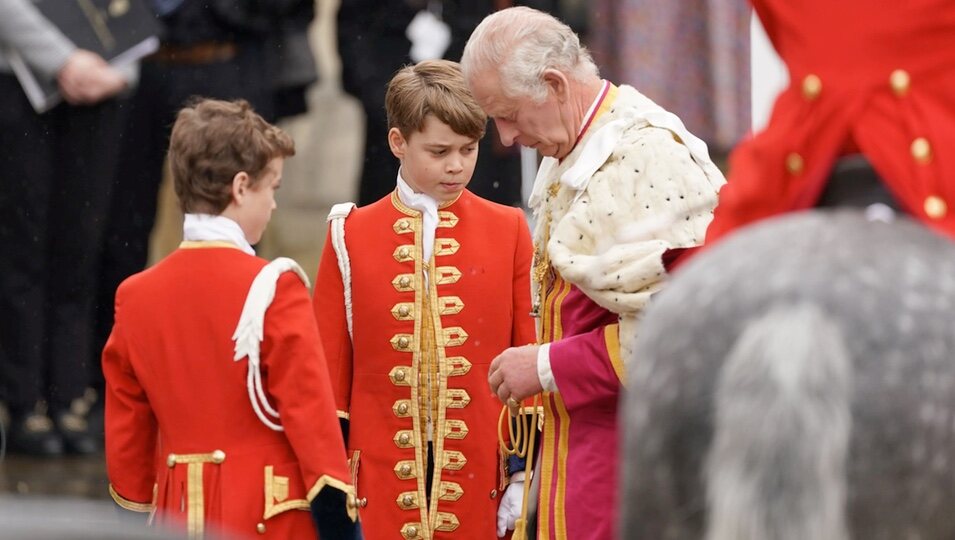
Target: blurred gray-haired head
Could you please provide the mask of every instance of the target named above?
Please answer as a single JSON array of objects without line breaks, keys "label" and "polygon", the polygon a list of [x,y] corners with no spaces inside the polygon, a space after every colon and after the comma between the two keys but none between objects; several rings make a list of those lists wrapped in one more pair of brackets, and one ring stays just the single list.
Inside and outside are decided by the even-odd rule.
[{"label": "blurred gray-haired head", "polygon": [[621,539],[820,540],[917,538],[923,540],[955,538],[955,346],[955,244],[907,220],[885,223],[867,221],[859,212],[843,211],[793,214],[744,229],[690,261],[655,299],[642,322],[635,352],[628,365],[629,378],[620,416],[623,423]]}]

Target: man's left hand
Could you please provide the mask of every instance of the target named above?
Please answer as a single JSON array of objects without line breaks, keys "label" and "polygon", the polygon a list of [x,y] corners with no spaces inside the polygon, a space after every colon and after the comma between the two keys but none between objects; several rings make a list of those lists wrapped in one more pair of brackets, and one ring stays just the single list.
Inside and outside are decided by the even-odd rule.
[{"label": "man's left hand", "polygon": [[491,391],[498,396],[501,402],[506,404],[511,397],[518,402],[526,398],[541,392],[542,388],[537,369],[538,352],[539,346],[534,345],[519,347],[514,347],[507,349],[495,358],[490,365],[488,379]]}]

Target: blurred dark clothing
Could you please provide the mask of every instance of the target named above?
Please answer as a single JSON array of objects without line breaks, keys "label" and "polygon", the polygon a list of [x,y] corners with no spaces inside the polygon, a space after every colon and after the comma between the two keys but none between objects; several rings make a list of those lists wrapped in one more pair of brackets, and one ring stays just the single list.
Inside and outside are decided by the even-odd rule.
[{"label": "blurred dark clothing", "polygon": [[[117,173],[113,182],[113,203],[107,227],[105,248],[101,258],[101,280],[97,290],[97,330],[93,349],[99,356],[112,327],[115,290],[125,278],[144,269],[148,258],[149,237],[155,221],[159,188],[172,125],[179,110],[192,98],[245,99],[267,120],[274,121],[278,113],[297,114],[305,111],[304,91],[317,75],[303,77],[293,73],[281,78],[285,31],[305,32],[315,13],[312,0],[275,0],[268,2],[245,0],[186,1],[167,17],[160,17],[164,30],[160,52],[143,61],[139,89],[132,98]],[[294,80],[294,86],[277,90],[275,80]],[[101,375],[97,369],[98,386],[102,385]]]},{"label": "blurred dark clothing", "polygon": [[98,268],[97,253],[103,234],[124,111],[119,100],[110,100],[94,106],[78,107],[62,104],[42,115],[35,114],[14,76],[0,74],[0,186],[0,333],[0,346],[3,350],[2,381],[7,381],[6,396],[14,418],[29,412],[39,400],[49,399],[51,410],[66,409],[72,400],[81,396],[88,383],[87,375],[98,362],[89,356],[93,323],[92,302]]},{"label": "blurred dark clothing", "polygon": [[[342,64],[342,82],[344,91],[360,100],[366,116],[365,149],[358,198],[359,206],[376,201],[395,188],[398,165],[387,144],[387,121],[384,102],[387,85],[396,71],[412,62],[409,53],[412,44],[405,34],[406,29],[420,9],[427,6],[428,2],[409,0],[342,0],[338,16],[338,43]],[[480,147],[477,165],[468,189],[480,196],[503,204],[518,206],[522,204],[520,190],[520,161],[517,148],[503,148],[491,123]],[[456,1],[441,1],[441,18],[451,29],[451,42],[443,58],[458,61],[472,31],[495,7],[494,0]],[[556,0],[533,0],[513,3],[555,12]]]}]

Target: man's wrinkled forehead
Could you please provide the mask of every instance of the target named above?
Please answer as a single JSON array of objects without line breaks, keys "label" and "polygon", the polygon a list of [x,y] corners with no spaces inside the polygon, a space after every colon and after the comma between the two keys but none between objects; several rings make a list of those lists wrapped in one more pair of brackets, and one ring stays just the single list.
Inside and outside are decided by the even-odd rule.
[{"label": "man's wrinkled forehead", "polygon": [[475,99],[489,117],[501,117],[506,116],[511,113],[516,101],[504,94],[501,84],[500,77],[494,70],[490,69],[474,76],[471,81],[471,88]]}]

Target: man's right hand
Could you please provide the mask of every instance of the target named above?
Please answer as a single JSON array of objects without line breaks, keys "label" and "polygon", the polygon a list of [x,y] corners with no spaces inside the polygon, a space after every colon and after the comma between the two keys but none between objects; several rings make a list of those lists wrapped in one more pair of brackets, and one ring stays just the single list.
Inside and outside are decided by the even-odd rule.
[{"label": "man's right hand", "polygon": [[120,72],[111,66],[100,56],[87,50],[78,49],[72,53],[58,73],[57,78],[59,89],[65,100],[72,105],[90,105],[100,102],[117,94],[126,88],[127,83]]}]

